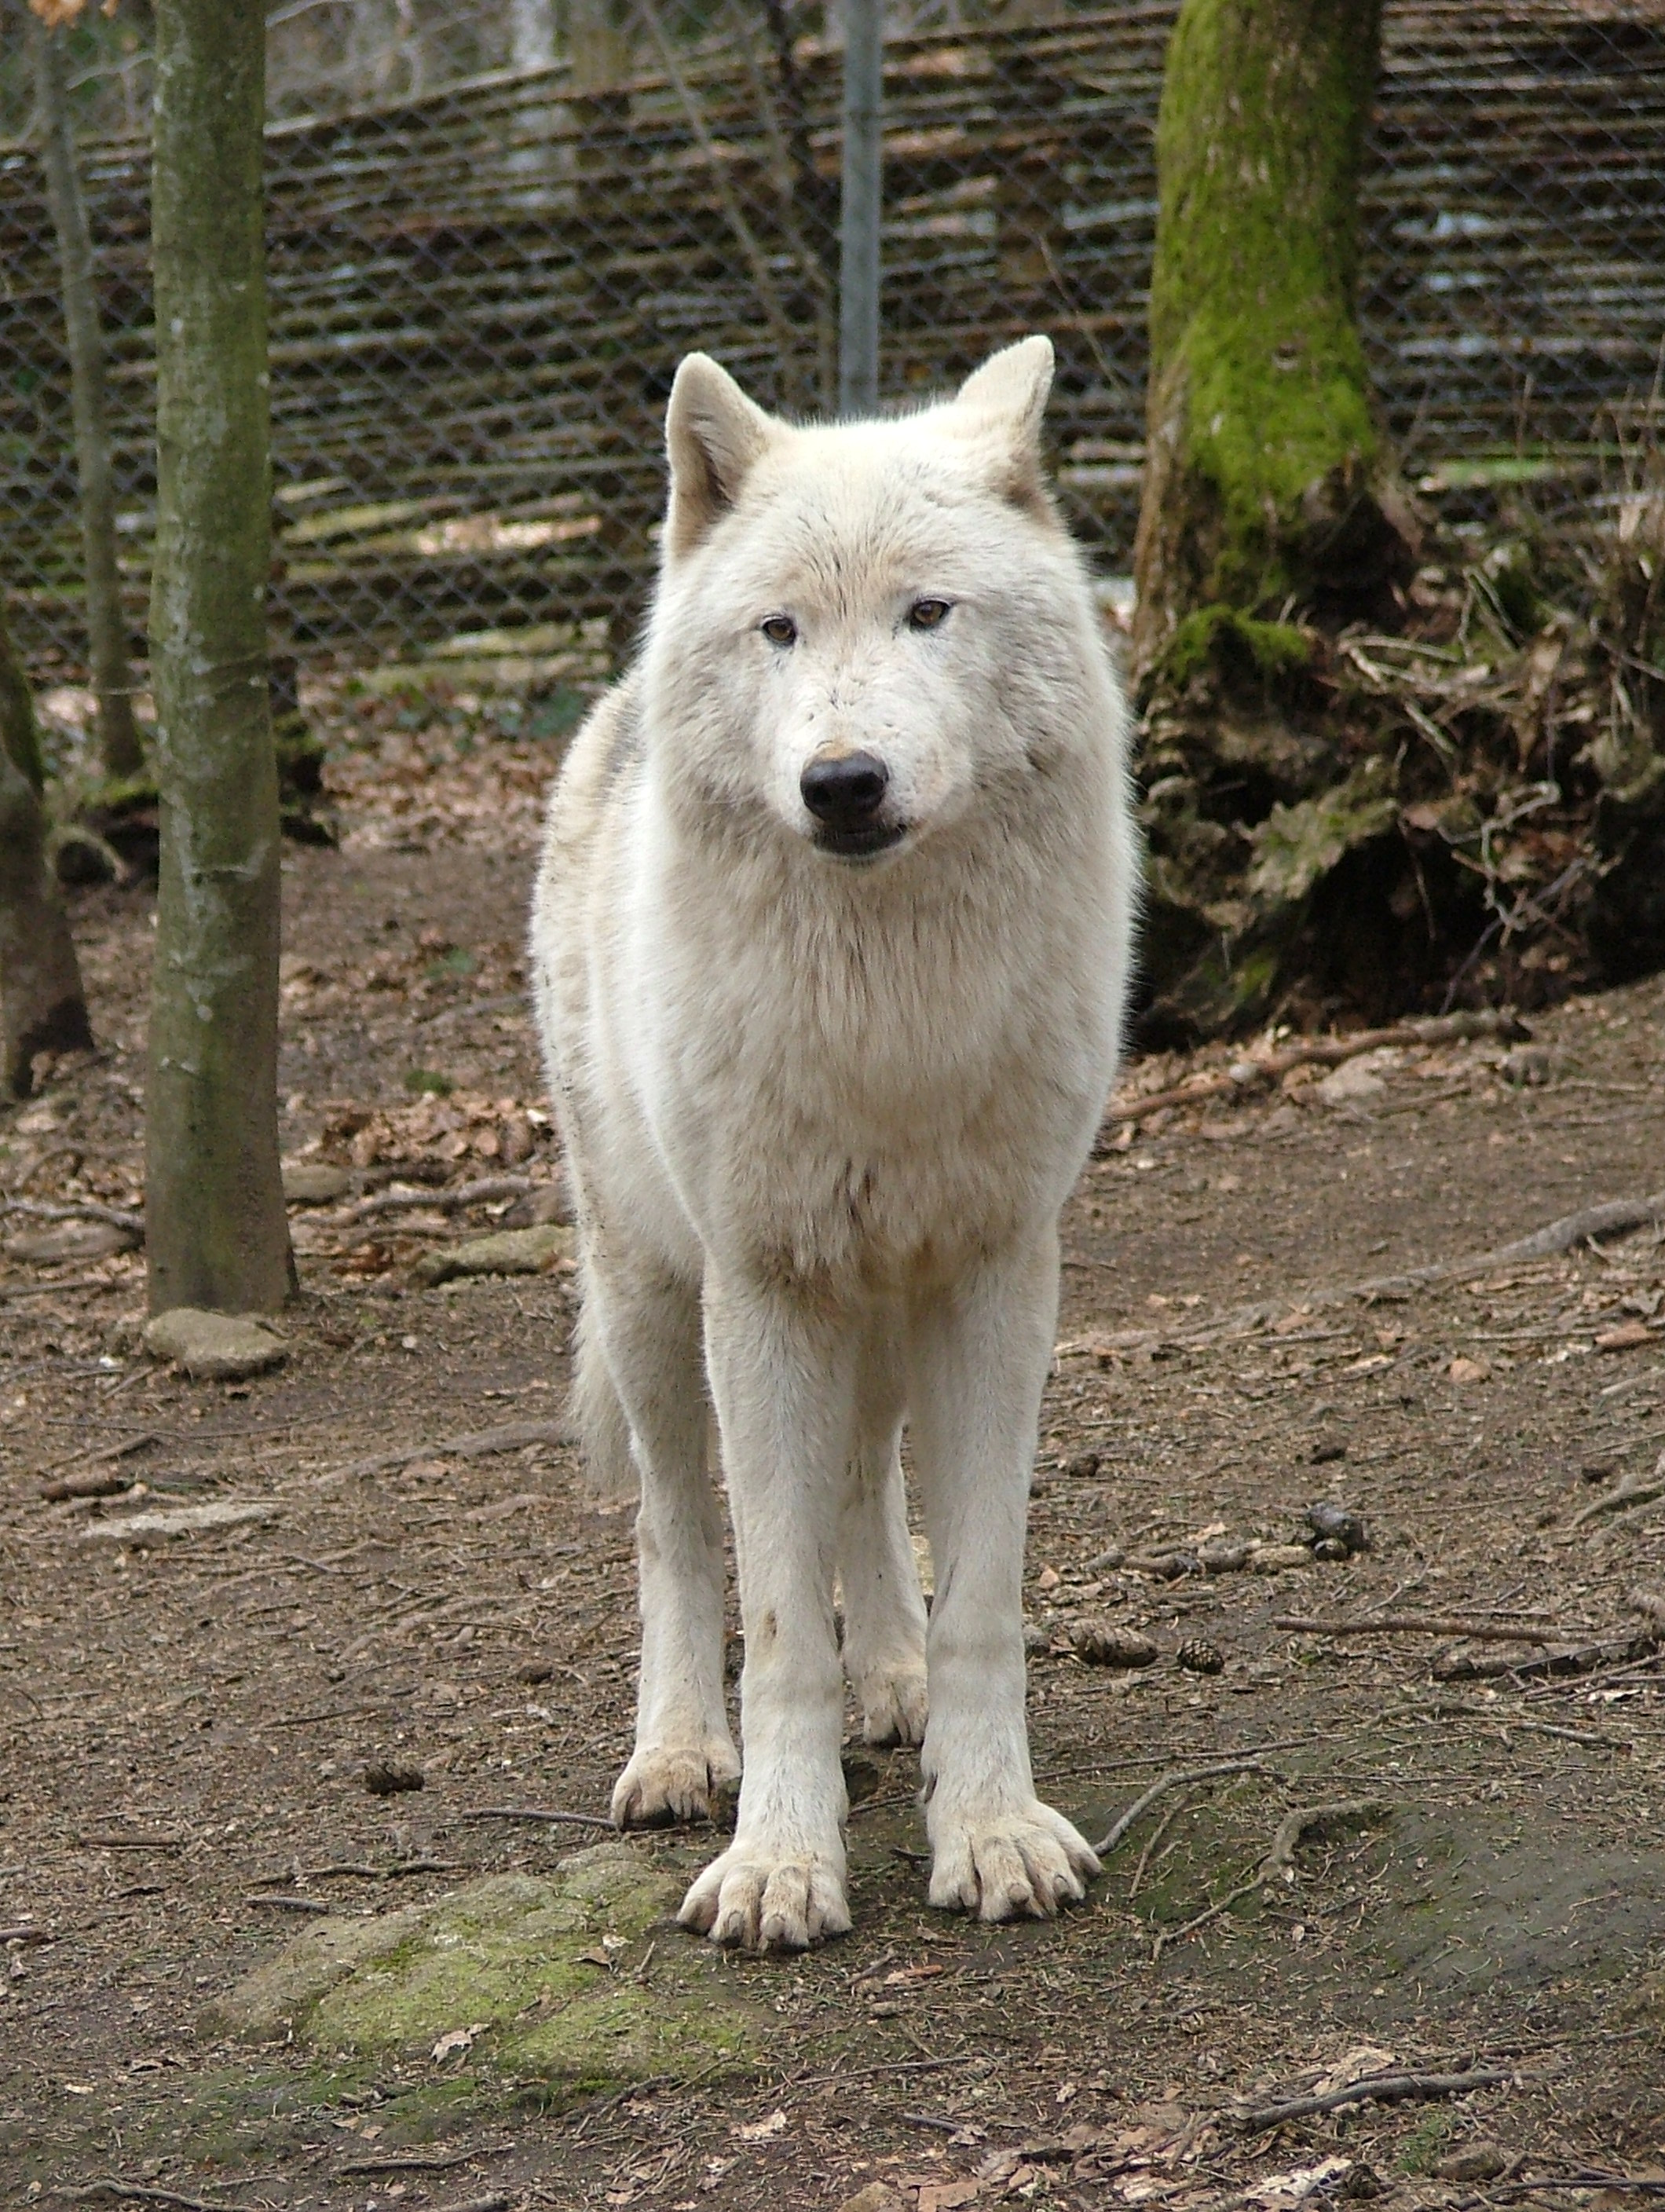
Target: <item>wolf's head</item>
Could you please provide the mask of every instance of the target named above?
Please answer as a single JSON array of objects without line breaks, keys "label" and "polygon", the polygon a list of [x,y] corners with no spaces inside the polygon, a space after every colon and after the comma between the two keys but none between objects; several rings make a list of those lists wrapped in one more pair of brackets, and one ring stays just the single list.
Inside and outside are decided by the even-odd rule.
[{"label": "wolf's head", "polygon": [[947,402],[898,419],[799,428],[768,416],[707,356],[690,355],[678,369],[666,420],[671,480],[659,593],[645,659],[652,729],[668,733],[656,765],[672,806],[777,840],[783,830],[836,861],[870,862],[908,847],[1055,769],[1066,753],[1118,741],[1121,708],[1082,563],[1045,489],[1038,440],[1054,364],[1050,341],[1034,336],[994,356]]}]

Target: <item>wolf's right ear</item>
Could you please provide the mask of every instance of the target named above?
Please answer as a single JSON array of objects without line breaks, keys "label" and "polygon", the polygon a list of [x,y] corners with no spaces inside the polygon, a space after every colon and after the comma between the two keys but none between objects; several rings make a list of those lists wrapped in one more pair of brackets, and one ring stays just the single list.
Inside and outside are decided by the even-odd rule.
[{"label": "wolf's right ear", "polygon": [[772,438],[770,418],[747,397],[732,378],[715,362],[698,352],[685,356],[677,372],[667,410],[666,438],[671,485],[665,533],[665,550],[673,558],[690,552],[737,499],[747,475]]}]

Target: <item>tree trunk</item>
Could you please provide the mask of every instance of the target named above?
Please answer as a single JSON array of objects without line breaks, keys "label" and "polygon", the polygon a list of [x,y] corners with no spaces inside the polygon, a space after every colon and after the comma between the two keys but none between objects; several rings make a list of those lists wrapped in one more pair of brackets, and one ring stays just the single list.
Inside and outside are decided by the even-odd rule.
[{"label": "tree trunk", "polygon": [[104,343],[94,281],[90,234],[77,169],[69,106],[63,32],[46,26],[31,12],[29,18],[43,162],[60,258],[80,485],[88,634],[106,773],[112,779],[137,775],[145,764],[132,705],[133,684],[117,558],[114,490],[106,393]]},{"label": "tree trunk", "polygon": [[1146,465],[1136,552],[1135,659],[1148,672],[1185,617],[1218,605],[1253,614],[1340,601],[1364,611],[1407,560],[1415,528],[1371,405],[1354,309],[1358,185],[1379,53],[1381,0],[1185,0],[1168,50],[1157,137],[1160,207],[1151,300]]},{"label": "tree trunk", "polygon": [[148,1249],[151,1310],[189,1305],[230,1312],[276,1310],[295,1284],[276,1147],[276,1069],[280,886],[278,794],[269,710],[266,603],[270,556],[270,475],[262,189],[264,32],[262,10],[210,0],[157,0],[155,23],[153,222],[157,374],[158,523],[150,614],[162,833],[147,1130]]},{"label": "tree trunk", "polygon": [[88,1048],[93,1042],[76,957],[57,884],[48,864],[39,738],[29,688],[0,613],[0,1086],[12,1097],[26,1097],[32,1087],[32,1061],[37,1052]]}]

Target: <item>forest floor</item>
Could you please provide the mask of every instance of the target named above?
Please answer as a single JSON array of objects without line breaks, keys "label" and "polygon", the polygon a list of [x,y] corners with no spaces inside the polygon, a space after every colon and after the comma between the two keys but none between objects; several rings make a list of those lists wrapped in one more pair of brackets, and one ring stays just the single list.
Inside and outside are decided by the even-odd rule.
[{"label": "forest floor", "polygon": [[[1365,1296],[1328,1292],[1492,1249],[1590,1203],[1665,1188],[1665,986],[1656,980],[1540,1016],[1525,1059],[1490,1041],[1407,1050],[1124,1129],[1069,1205],[1060,1353],[1046,1405],[1026,1570],[1034,1763],[1044,1792],[1095,1839],[1164,1772],[1249,1760],[1247,1771],[1169,1788],[1129,1829],[1084,1905],[1053,1923],[987,1929],[927,1909],[915,1754],[850,1748],[853,1936],[801,1958],[726,1958],[676,1929],[665,1908],[714,1844],[693,1830],[606,1844],[605,1828],[509,1817],[528,1808],[599,1820],[629,1740],[635,1631],[629,1514],[596,1509],[561,1423],[573,1304],[568,1273],[416,1284],[421,1255],[505,1222],[559,1216],[559,1176],[523,994],[522,933],[549,745],[343,695],[330,774],[343,843],[285,854],[282,1140],[290,1160],[340,1168],[337,1199],[291,1210],[301,1280],[281,1369],[241,1383],[196,1383],[142,1351],[143,1261],[101,1223],[17,1209],[138,1202],[151,890],[109,886],[72,894],[100,1048],[50,1070],[35,1098],[1,1116],[0,1382],[0,2202],[302,2208],[757,2207],[1284,2207],[1344,2197],[1407,2207],[1639,2205],[1665,2191],[1665,1643],[1635,1595],[1665,1592],[1665,1237],[1657,1230]],[[1402,2073],[1474,2081],[1279,2121],[1255,2109]],[[1321,1500],[1362,1517],[1370,1548],[1325,1564],[1297,1549]],[[252,1509],[173,1538],[137,1522],[208,1504]],[[1152,1664],[1087,1664],[1108,1628],[1147,1637]],[[1291,1810],[1352,1808],[1273,1853]],[[88,1473],[112,1478],[105,1498],[42,1496]],[[446,1193],[501,1177],[496,1195],[447,1212]],[[1188,1072],[1173,1060],[1131,1073],[1147,1089]]]}]

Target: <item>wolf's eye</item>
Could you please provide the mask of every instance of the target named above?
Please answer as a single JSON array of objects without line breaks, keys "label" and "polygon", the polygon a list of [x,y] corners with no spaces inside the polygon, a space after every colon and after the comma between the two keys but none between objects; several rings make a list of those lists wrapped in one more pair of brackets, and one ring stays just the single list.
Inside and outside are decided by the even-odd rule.
[{"label": "wolf's eye", "polygon": [[787,648],[795,643],[798,635],[797,626],[791,617],[783,614],[775,614],[764,619],[760,625],[762,633],[773,645]]},{"label": "wolf's eye", "polygon": [[908,611],[908,620],[910,627],[916,630],[932,630],[940,626],[950,611],[950,602],[939,598],[926,597],[915,601]]}]

